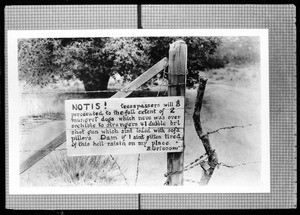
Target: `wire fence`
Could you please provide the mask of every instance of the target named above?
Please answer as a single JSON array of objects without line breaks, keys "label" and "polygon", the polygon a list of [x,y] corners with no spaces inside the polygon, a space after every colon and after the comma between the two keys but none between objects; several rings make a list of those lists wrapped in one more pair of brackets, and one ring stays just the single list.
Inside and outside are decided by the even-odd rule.
[{"label": "wire fence", "polygon": [[[42,112],[49,112],[53,113],[58,112],[64,112],[64,101],[67,99],[99,98],[108,98],[112,95],[119,91],[124,92],[132,92],[131,96],[136,97],[148,96],[153,97],[166,96],[168,95],[167,88],[174,85],[163,83],[159,84],[155,90],[150,90],[146,88],[142,89],[142,88],[134,90],[123,88],[125,89],[117,90],[113,89],[92,91],[49,91],[43,92],[39,91],[35,92],[26,92],[22,93],[23,97],[30,96],[34,95],[37,98],[32,98],[27,105],[22,105],[24,110],[27,106],[34,109],[29,113],[33,113],[36,115]],[[205,171],[209,167],[208,162],[208,158],[207,154],[204,154],[188,164],[180,171],[168,172],[164,174],[164,177],[167,177],[171,175],[181,173],[192,169],[199,166]],[[205,134],[206,135],[217,133],[222,130],[228,129],[239,128],[243,128],[257,124],[258,123],[253,123],[246,125],[239,125],[229,126],[210,131]],[[217,165],[218,169],[221,166],[229,168],[233,168],[246,165],[251,164],[259,163],[259,161],[252,161],[238,164],[231,165],[220,162]],[[47,151],[51,152],[56,151],[66,151],[68,148],[56,148],[51,150],[35,149],[28,149],[20,150],[20,153],[35,152],[42,152]],[[116,159],[111,155],[109,155],[113,163],[115,163],[126,184],[129,185],[128,180],[123,171],[120,165],[118,164]],[[134,186],[136,186],[138,182],[139,173],[140,169],[141,155],[139,153],[137,157],[136,173],[134,182]],[[192,179],[184,178],[184,181],[192,183],[200,184],[200,181]],[[176,86],[185,87],[185,82]],[[37,108],[43,109],[43,111],[38,112]],[[163,77],[165,76],[166,68],[163,73]],[[45,109],[45,107],[50,107],[53,109]],[[165,185],[169,184],[167,180],[164,184]],[[40,103],[37,100],[41,99]],[[41,105],[42,102],[44,106]]]},{"label": "wire fence", "polygon": [[[206,168],[210,168],[207,154],[205,152],[204,154],[200,156],[188,164],[184,166],[183,170],[180,171],[168,172],[164,174],[164,177],[167,177],[171,175],[177,174],[188,171],[198,166],[200,166],[203,170],[204,171],[208,169]],[[224,167],[229,168],[233,168],[254,164],[260,163],[260,161],[248,161],[250,162],[246,162],[235,164],[227,164],[223,162],[221,162],[217,163],[217,168]],[[49,150],[38,149],[34,150],[30,149],[20,150],[19,152],[21,153],[32,152],[40,152],[47,151],[51,152],[58,151],[65,151],[68,149],[64,147],[65,148],[57,148]],[[115,163],[127,186],[129,186],[129,183],[127,178],[124,173],[124,172],[119,164],[118,164],[116,159],[111,155],[109,155],[109,156],[113,162],[114,163]],[[213,134],[219,132],[220,130],[238,128],[243,128],[254,125],[259,123],[253,123],[245,126],[231,126],[220,128],[210,132],[206,132],[209,134]],[[141,154],[138,154],[137,159],[136,173],[135,177],[134,186],[136,186],[138,181],[139,174],[140,168]],[[189,178],[184,178],[184,181],[200,185],[200,181]],[[164,185],[168,185],[168,180],[166,180],[164,184]]]},{"label": "wire fence", "polygon": [[48,114],[64,114],[64,104],[65,100],[74,99],[86,99],[105,98],[109,98],[117,92],[132,92],[128,97],[146,97],[167,96],[167,90],[160,86],[158,86],[154,89],[149,90],[145,89],[131,90],[130,89],[126,90],[111,90],[89,91],[85,91],[81,92],[75,91],[62,91],[56,92],[58,91],[34,92],[25,92],[20,95],[20,109],[19,113],[21,117],[38,116]]}]

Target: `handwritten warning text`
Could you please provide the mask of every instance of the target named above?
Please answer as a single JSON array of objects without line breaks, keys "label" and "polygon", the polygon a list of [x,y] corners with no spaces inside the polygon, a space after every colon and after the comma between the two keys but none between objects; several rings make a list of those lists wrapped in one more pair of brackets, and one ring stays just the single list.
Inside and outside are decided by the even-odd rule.
[{"label": "handwritten warning text", "polygon": [[65,104],[67,141],[67,150],[68,156],[98,155],[109,154],[131,154],[140,153],[169,152],[178,152],[183,150],[184,114],[184,97],[161,97],[157,98],[149,97],[143,97],[143,98],[101,99],[73,100],[67,100]]}]

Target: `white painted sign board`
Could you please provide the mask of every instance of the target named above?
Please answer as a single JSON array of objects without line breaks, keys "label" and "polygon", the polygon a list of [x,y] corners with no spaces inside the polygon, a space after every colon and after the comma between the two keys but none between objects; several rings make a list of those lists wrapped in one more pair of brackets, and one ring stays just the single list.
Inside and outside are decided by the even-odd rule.
[{"label": "white painted sign board", "polygon": [[98,155],[121,154],[155,153],[178,152],[183,151],[184,119],[184,96],[176,96],[172,97],[153,97],[131,98],[90,99],[80,100],[65,100],[66,127],[66,132],[67,152],[68,156],[81,156]]}]

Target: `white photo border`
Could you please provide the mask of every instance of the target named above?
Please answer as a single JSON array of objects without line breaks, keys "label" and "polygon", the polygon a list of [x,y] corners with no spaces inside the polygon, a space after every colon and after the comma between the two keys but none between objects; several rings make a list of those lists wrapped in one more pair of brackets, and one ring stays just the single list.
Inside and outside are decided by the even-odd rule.
[{"label": "white photo border", "polygon": [[[8,143],[8,148],[9,162],[8,166],[9,193],[10,195],[47,194],[124,194],[147,193],[270,193],[270,139],[269,108],[269,48],[268,29],[107,29],[101,29],[97,30],[7,30],[8,70],[7,74],[8,80],[7,86],[8,104]],[[104,37],[112,37],[117,37],[172,36],[242,36],[260,36],[261,80],[261,138],[261,185],[253,187],[231,187],[214,186],[214,187],[204,186],[195,187],[193,186],[155,186],[151,187],[139,186],[85,186],[55,187],[51,186],[47,187],[20,187],[19,160],[18,156],[20,139],[18,110],[20,104],[18,80],[18,39],[23,38],[49,38]]]}]

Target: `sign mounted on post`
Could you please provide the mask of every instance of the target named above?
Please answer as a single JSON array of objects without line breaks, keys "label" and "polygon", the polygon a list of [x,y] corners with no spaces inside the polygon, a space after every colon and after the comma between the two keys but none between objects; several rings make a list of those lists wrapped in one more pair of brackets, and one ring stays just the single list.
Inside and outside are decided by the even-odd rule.
[{"label": "sign mounted on post", "polygon": [[152,97],[132,98],[69,100],[65,100],[66,126],[66,130],[67,152],[68,156],[80,156],[116,154],[133,154],[144,153],[167,152],[179,152],[183,151],[184,114],[184,96],[175,96],[173,97]]}]

